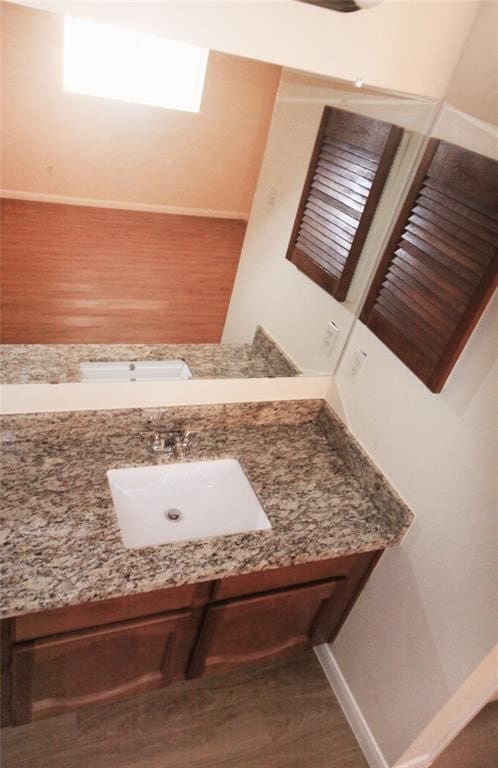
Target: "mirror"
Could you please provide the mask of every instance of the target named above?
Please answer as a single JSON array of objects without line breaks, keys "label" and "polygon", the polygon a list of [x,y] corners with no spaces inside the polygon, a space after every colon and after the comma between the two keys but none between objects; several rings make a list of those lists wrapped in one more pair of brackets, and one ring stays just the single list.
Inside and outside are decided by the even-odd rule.
[{"label": "mirror", "polygon": [[[4,79],[3,184],[4,188],[4,248],[11,256],[4,268],[3,383],[79,381],[81,361],[186,358],[195,377],[270,377],[333,372],[350,333],[382,247],[435,114],[435,102],[364,88],[210,50],[201,112],[186,113],[61,91],[63,42],[63,16],[4,3],[3,19]],[[322,111],[327,104],[401,125],[406,130],[345,303],[338,303],[284,258]],[[53,241],[62,231],[63,242],[54,264]],[[48,257],[41,265],[33,264],[32,252]],[[83,261],[91,241],[94,264]],[[99,221],[107,237],[98,234]],[[166,231],[158,222],[168,219]],[[37,344],[29,350],[19,344]]]}]

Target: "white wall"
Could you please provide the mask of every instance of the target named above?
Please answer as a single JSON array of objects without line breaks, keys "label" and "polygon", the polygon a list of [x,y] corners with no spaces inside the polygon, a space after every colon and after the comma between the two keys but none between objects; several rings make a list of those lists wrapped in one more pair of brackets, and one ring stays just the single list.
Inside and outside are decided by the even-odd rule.
[{"label": "white wall", "polygon": [[[333,371],[352,326],[363,292],[406,187],[424,135],[434,115],[435,104],[429,101],[401,98],[395,95],[354,89],[329,80],[284,70],[274,109],[265,152],[224,330],[223,342],[251,340],[258,323],[263,325],[302,370]],[[335,106],[399,124],[411,132],[404,138],[373,222],[346,301],[340,304],[285,258],[294,221],[316,136],[325,104]],[[339,331],[332,355],[327,357],[322,348],[322,341],[329,321],[334,321]]]},{"label": "white wall", "polygon": [[479,8],[469,35],[447,89],[446,98],[449,102],[461,110],[471,114],[484,121],[498,125],[498,79],[497,75],[498,65],[498,0],[485,0]]},{"label": "white wall", "polygon": [[58,0],[20,0],[22,4],[136,26],[148,31],[224,51],[352,81],[360,75],[370,85],[438,98],[443,95],[479,4],[473,0],[386,0],[376,7],[355,13],[343,14],[291,0],[192,0],[135,3]]},{"label": "white wall", "polygon": [[[388,764],[393,765],[497,643],[498,607],[496,600],[498,518],[496,512],[496,412],[498,328],[498,295],[494,295],[441,393],[434,396],[363,324],[357,322],[329,395],[332,405],[344,414],[347,425],[418,517],[402,547],[386,553],[331,650]],[[454,138],[458,119],[462,120],[462,144],[473,126],[473,149],[479,146],[478,124],[451,110],[451,117],[439,121],[439,134],[445,122],[451,123]],[[358,379],[351,379],[348,372],[356,348],[369,355]],[[487,148],[490,126],[482,126],[483,146]]]}]

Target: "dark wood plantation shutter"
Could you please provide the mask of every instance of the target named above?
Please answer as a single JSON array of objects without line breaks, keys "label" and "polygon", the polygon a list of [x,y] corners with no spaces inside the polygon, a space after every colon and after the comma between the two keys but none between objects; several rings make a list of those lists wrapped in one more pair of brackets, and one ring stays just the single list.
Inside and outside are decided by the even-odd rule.
[{"label": "dark wood plantation shutter", "polygon": [[497,279],[498,207],[498,162],[439,140],[431,140],[374,280],[361,315],[361,320],[434,392],[440,391],[495,288]]},{"label": "dark wood plantation shutter", "polygon": [[287,253],[287,259],[340,302],[345,299],[373,216],[402,134],[402,128],[370,118],[327,107],[324,112]]}]

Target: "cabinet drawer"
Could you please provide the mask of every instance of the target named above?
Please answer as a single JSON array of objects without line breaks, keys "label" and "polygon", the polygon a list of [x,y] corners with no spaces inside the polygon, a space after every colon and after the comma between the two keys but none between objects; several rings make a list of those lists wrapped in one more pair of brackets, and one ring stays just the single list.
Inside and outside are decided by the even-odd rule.
[{"label": "cabinet drawer", "polygon": [[158,590],[142,594],[131,595],[107,600],[60,608],[21,616],[14,619],[14,642],[54,635],[64,632],[109,624],[124,620],[186,608],[195,603],[198,595],[204,591],[205,584],[194,585],[189,584],[184,586]]},{"label": "cabinet drawer", "polygon": [[336,592],[340,592],[345,582],[328,581],[256,596],[243,598],[213,605],[208,608],[203,627],[187,676],[192,677],[226,670],[244,663],[274,658],[313,644],[323,621],[328,622],[329,606]]},{"label": "cabinet drawer", "polygon": [[12,666],[13,686],[12,711],[14,724],[22,724],[32,720],[73,710],[83,705],[112,700],[168,684],[178,671],[175,667],[180,657],[184,657],[183,641],[188,637],[189,611],[139,620],[18,644],[13,647]]},{"label": "cabinet drawer", "polygon": [[335,578],[347,578],[360,566],[366,568],[372,557],[372,553],[360,554],[309,563],[291,565],[287,567],[257,572],[245,575],[228,577],[217,582],[214,590],[212,599],[216,601],[223,600],[250,594],[254,594],[306,583]]}]

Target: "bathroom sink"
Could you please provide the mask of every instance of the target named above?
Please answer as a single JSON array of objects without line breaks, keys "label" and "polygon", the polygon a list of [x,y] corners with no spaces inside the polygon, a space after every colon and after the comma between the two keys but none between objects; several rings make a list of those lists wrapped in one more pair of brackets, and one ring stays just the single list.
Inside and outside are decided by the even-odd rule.
[{"label": "bathroom sink", "polygon": [[182,359],[174,359],[172,360],[150,361],[136,361],[84,362],[80,363],[80,376],[82,382],[105,382],[183,380],[192,378],[192,373],[186,362]]},{"label": "bathroom sink", "polygon": [[270,524],[239,462],[232,459],[158,465],[124,469],[108,470],[107,475],[124,545],[127,549],[270,528]]}]

